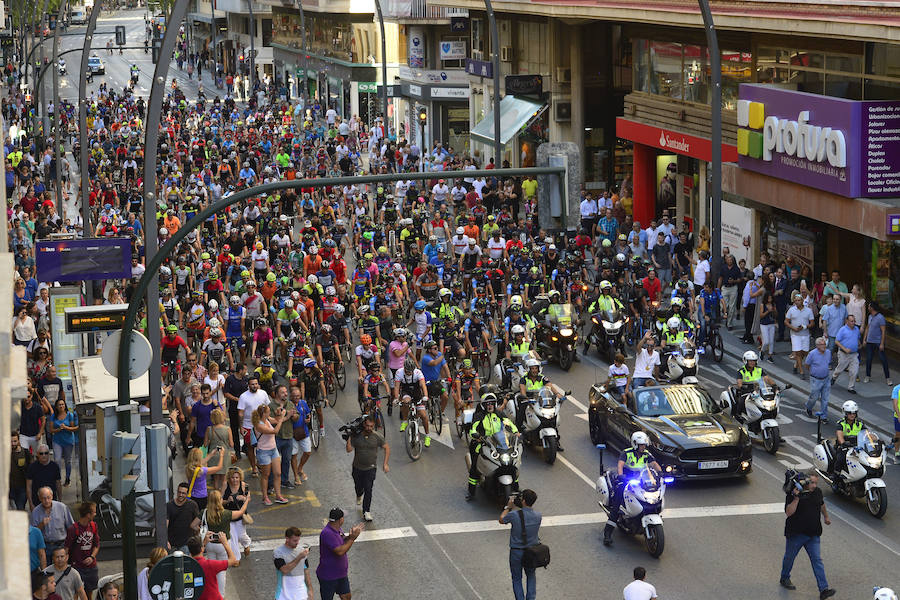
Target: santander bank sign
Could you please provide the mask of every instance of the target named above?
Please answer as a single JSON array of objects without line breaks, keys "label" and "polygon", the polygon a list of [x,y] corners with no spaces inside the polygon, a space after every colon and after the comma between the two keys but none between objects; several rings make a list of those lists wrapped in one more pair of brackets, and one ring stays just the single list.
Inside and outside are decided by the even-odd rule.
[{"label": "santander bank sign", "polygon": [[660,134],[659,145],[661,148],[668,149],[685,154],[690,155],[691,153],[691,148],[690,141],[683,136],[677,138],[673,136],[667,136],[665,131],[660,130]]}]

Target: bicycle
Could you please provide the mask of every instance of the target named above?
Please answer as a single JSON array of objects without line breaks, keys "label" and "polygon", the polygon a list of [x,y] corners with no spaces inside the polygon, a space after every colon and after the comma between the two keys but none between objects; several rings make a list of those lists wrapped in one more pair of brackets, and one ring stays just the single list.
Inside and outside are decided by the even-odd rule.
[{"label": "bicycle", "polygon": [[469,440],[470,425],[466,423],[464,418],[465,410],[470,409],[474,404],[474,399],[470,397],[463,402],[463,408],[459,412],[458,416],[454,420],[457,437],[461,439],[465,438],[467,445]]},{"label": "bicycle", "polygon": [[327,364],[323,374],[326,391],[326,403],[333,408],[336,404],[338,387],[336,383],[336,378],[334,372],[333,365]]},{"label": "bicycle", "polygon": [[443,427],[443,412],[441,409],[441,393],[436,396],[429,396],[426,406],[426,410],[429,422],[433,425],[437,436],[440,435]]},{"label": "bicycle", "polygon": [[391,397],[387,395],[381,395],[368,398],[360,402],[361,413],[374,417],[375,421],[375,431],[381,430],[381,435],[386,438],[386,424],[382,410],[380,406],[380,401],[387,400],[390,404]]},{"label": "bicycle", "polygon": [[721,362],[724,356],[724,344],[723,339],[719,331],[720,324],[718,319],[708,321],[707,332],[704,342],[704,347],[709,347],[715,362]]},{"label": "bicycle", "polygon": [[410,398],[408,407],[407,426],[404,433],[404,443],[408,456],[414,461],[418,460],[421,456],[423,448],[423,440],[419,431],[422,426],[415,406]]},{"label": "bicycle", "polygon": [[320,401],[318,398],[314,401],[310,402],[310,413],[309,434],[311,443],[314,450],[318,451],[320,440],[320,436],[319,432],[321,425],[318,415],[317,409],[319,406]]},{"label": "bicycle", "polygon": [[483,340],[480,340],[478,347],[471,352],[471,360],[476,369],[479,374],[480,379],[483,384],[489,383],[492,372],[492,368],[491,359],[488,350],[485,348]]}]

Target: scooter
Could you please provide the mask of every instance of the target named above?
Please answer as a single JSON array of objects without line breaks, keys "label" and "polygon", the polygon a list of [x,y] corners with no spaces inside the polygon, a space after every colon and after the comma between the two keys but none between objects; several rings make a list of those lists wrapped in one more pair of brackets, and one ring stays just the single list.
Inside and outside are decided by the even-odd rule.
[{"label": "scooter", "polygon": [[[660,513],[663,509],[666,484],[674,481],[674,477],[664,477],[653,469],[646,466],[637,478],[627,481],[623,490],[622,502],[618,520],[615,524],[621,532],[631,535],[644,534],[647,552],[656,559],[663,553],[665,542],[663,523]],[[600,506],[609,516],[611,508],[611,500],[616,483],[614,471],[607,471],[598,478],[596,485]]]},{"label": "scooter", "polygon": [[[518,489],[518,474],[522,459],[522,443],[519,435],[510,433],[504,428],[494,435],[481,440],[481,448],[478,463],[478,470],[481,485],[503,503],[507,502],[512,493]],[[471,458],[467,451],[466,458],[467,468],[471,469]]]},{"label": "scooter", "polygon": [[559,446],[558,419],[562,402],[566,399],[567,395],[559,395],[546,387],[533,397],[525,398],[517,394],[507,402],[504,411],[507,417],[517,423],[516,417],[519,410],[523,411],[521,432],[525,442],[530,445],[540,444],[543,449],[544,460],[551,465],[555,463]]},{"label": "scooter", "polygon": [[591,316],[592,329],[584,341],[584,353],[586,354],[592,344],[596,345],[598,353],[606,355],[607,362],[611,364],[617,352],[625,353],[625,328],[629,320],[618,310],[599,311]]},{"label": "scooter", "polygon": [[[748,392],[739,388],[730,387],[722,392],[720,396],[720,407],[733,415],[735,419],[746,427],[752,439],[760,440],[767,452],[774,455],[781,444],[780,429],[777,419],[780,402],[781,389],[776,386],[770,387],[761,379],[757,385],[753,383],[753,389]],[[735,415],[733,412],[737,397],[740,393],[747,393],[743,413]],[[792,384],[786,384],[782,390],[791,389]]]},{"label": "scooter", "polygon": [[818,474],[830,483],[834,492],[840,495],[856,498],[865,498],[866,506],[871,515],[877,518],[883,517],[886,512],[888,499],[885,482],[881,478],[884,473],[885,445],[877,436],[864,429],[857,435],[857,445],[846,450],[846,465],[839,472],[835,472],[835,463],[839,450],[830,439],[823,439],[821,435],[821,419],[819,419],[817,430],[817,443],[813,452],[813,462]]},{"label": "scooter", "polygon": [[685,342],[677,349],[669,352],[664,368],[661,374],[671,383],[686,384],[695,384],[699,382],[697,375],[699,359],[694,346],[692,342]]}]

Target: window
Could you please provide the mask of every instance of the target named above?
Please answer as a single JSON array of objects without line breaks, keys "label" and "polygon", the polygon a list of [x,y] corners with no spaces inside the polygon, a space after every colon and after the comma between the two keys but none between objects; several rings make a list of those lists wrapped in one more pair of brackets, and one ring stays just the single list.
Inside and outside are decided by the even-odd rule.
[{"label": "window", "polygon": [[[761,83],[781,84],[789,89],[856,100],[869,99],[863,84],[864,56],[856,54],[809,51],[805,50],[765,47],[760,47],[757,60],[757,81]],[[886,52],[876,59],[877,52],[871,52],[869,57],[872,64],[879,62],[880,58],[887,58]]]},{"label": "window", "polygon": [[633,91],[649,92],[649,44],[648,40],[638,39],[633,42]]},{"label": "window", "polygon": [[473,55],[473,58],[480,60],[485,60],[485,51],[484,30],[483,21],[480,19],[471,19],[471,34],[472,44],[471,48],[473,52],[481,53],[478,55]]},{"label": "window", "polygon": [[723,50],[721,58],[722,76],[722,105],[725,110],[736,110],[740,84],[752,82],[752,53],[729,50]]},{"label": "window", "polygon": [[[440,60],[442,69],[461,68],[465,68],[465,58],[461,59]],[[454,36],[443,36],[440,41],[443,42],[460,41],[464,42],[468,41],[466,37]]]},{"label": "window", "polygon": [[708,95],[709,59],[707,48],[693,45],[683,45],[683,72],[684,100],[699,103],[709,103],[710,99]]},{"label": "window", "polygon": [[650,68],[649,93],[679,99],[683,99],[682,62],[682,45],[678,43],[664,42],[650,42],[649,56]]}]

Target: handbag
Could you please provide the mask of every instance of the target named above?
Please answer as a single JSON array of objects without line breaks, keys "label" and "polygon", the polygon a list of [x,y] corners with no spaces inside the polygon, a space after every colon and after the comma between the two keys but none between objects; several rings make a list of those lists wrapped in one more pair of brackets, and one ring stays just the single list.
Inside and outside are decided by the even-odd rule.
[{"label": "handbag", "polygon": [[203,509],[201,516],[201,521],[199,529],[200,540],[205,540],[207,536],[209,530],[207,520],[207,509]]},{"label": "handbag", "polygon": [[526,547],[523,551],[523,556],[522,563],[525,568],[530,569],[534,569],[540,567],[546,568],[550,562],[550,550],[547,545],[540,543],[528,546],[527,533],[523,511],[519,509],[518,513],[521,521],[523,533],[522,534]]},{"label": "handbag", "polygon": [[247,525],[251,525],[255,522],[254,521],[251,515],[245,512],[242,516],[243,523]]}]

